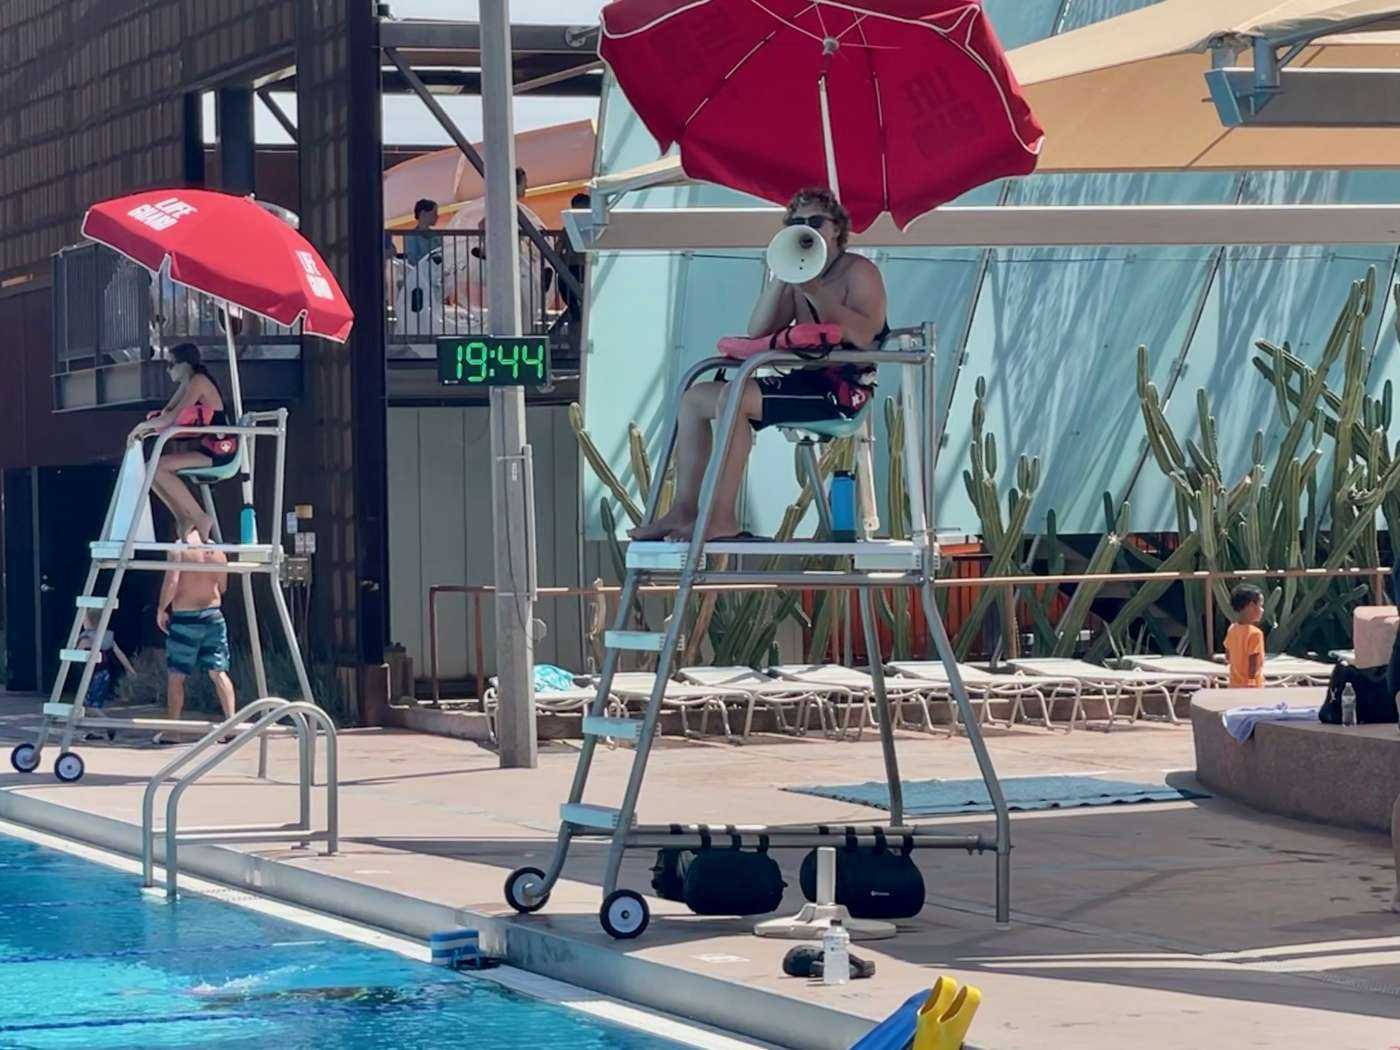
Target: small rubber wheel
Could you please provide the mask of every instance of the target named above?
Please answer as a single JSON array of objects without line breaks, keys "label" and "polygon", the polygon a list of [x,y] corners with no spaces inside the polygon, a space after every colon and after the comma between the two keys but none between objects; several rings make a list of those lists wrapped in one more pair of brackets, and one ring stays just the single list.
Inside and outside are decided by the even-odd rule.
[{"label": "small rubber wheel", "polygon": [[62,752],[56,760],[54,766],[54,774],[59,781],[66,783],[72,783],[78,781],[84,774],[85,766],[81,757],[76,752]]},{"label": "small rubber wheel", "polygon": [[607,896],[600,909],[600,921],[603,928],[613,939],[631,939],[640,935],[646,928],[649,922],[649,908],[640,894],[630,890],[620,889]]},{"label": "small rubber wheel", "polygon": [[505,883],[504,892],[507,903],[516,911],[522,914],[532,913],[543,907],[549,899],[549,892],[539,896],[531,890],[544,883],[545,873],[536,867],[523,867],[511,872]]},{"label": "small rubber wheel", "polygon": [[33,743],[24,743],[16,746],[11,752],[10,759],[12,766],[18,773],[32,773],[38,766],[41,757],[38,750]]}]

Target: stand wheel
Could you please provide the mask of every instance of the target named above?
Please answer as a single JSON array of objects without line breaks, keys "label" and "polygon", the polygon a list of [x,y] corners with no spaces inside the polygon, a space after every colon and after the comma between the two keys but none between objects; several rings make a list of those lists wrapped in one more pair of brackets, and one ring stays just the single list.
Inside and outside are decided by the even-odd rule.
[{"label": "stand wheel", "polygon": [[54,765],[54,774],[59,781],[66,783],[72,783],[77,781],[83,776],[85,769],[84,760],[75,752],[63,752],[57,758]]},{"label": "stand wheel", "polygon": [[30,773],[36,769],[40,760],[40,753],[33,743],[23,743],[13,748],[10,755],[10,760],[13,768],[19,773]]},{"label": "stand wheel", "polygon": [[516,911],[522,914],[532,913],[543,907],[549,899],[548,891],[538,896],[538,887],[544,884],[545,873],[536,867],[522,867],[512,872],[505,881],[504,892],[506,902]]},{"label": "stand wheel", "polygon": [[631,939],[640,935],[646,928],[649,922],[649,908],[640,894],[630,890],[620,889],[607,896],[603,902],[599,914],[602,927],[613,939]]}]

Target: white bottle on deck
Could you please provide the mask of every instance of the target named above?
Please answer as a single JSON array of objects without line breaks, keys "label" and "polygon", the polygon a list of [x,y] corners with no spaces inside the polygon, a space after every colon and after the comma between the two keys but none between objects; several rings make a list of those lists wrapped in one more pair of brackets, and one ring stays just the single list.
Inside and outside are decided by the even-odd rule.
[{"label": "white bottle on deck", "polygon": [[840,985],[848,983],[850,970],[849,955],[849,935],[840,919],[834,919],[823,936],[823,985]]},{"label": "white bottle on deck", "polygon": [[1357,722],[1357,713],[1356,694],[1352,683],[1347,683],[1344,688],[1341,699],[1342,715],[1342,725],[1347,726],[1355,726]]}]

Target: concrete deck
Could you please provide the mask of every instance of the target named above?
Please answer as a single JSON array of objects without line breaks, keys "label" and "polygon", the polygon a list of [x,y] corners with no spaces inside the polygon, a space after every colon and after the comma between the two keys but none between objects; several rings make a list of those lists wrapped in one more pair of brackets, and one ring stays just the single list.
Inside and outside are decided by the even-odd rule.
[{"label": "concrete deck", "polygon": [[[391,730],[358,730],[342,735],[342,852],[334,857],[277,847],[245,849],[246,885],[321,897],[321,909],[355,917],[359,887],[390,891],[422,901],[420,927],[463,907],[478,914],[542,972],[634,999],[711,1023],[727,1009],[756,1037],[794,1047],[837,1047],[941,972],[981,986],[985,999],[971,1038],[983,1050],[1092,1050],[1325,1046],[1332,1050],[1385,1050],[1400,1042],[1400,921],[1389,907],[1394,882],[1389,843],[1384,835],[1326,828],[1259,813],[1223,799],[1013,816],[1013,925],[999,932],[991,922],[992,859],[945,852],[917,854],[929,888],[929,906],[894,939],[855,947],[878,964],[876,978],[832,989],[781,976],[779,962],[790,943],[755,939],[750,922],[693,917],[681,906],[653,900],[652,928],[638,941],[614,943],[597,926],[602,847],[578,844],[547,908],[534,916],[512,919],[500,896],[504,875],[515,866],[546,861],[577,746],[559,741],[544,747],[538,770],[498,770],[496,755],[474,743]],[[743,747],[666,739],[654,752],[639,812],[640,821],[870,822],[884,819],[880,811],[782,791],[784,785],[853,783],[882,775],[877,739],[857,743],[764,736]],[[1021,728],[987,734],[1001,775],[1101,772],[1123,779],[1191,784],[1192,741],[1188,727],[1120,726],[1110,734]],[[78,785],[61,785],[50,776],[51,752],[35,776],[0,775],[0,818],[90,828],[95,841],[115,842],[112,820],[136,824],[144,781],[172,752],[147,746],[85,746],[88,774]],[[234,757],[224,773],[186,795],[186,821],[211,824],[286,820],[295,810],[293,743],[272,742],[274,783],[253,780],[255,749]],[[900,733],[905,779],[976,775],[965,741]],[[632,752],[599,750],[588,800],[611,803],[621,794]],[[0,736],[20,740],[38,701],[0,695]],[[622,885],[649,890],[651,856],[629,853]],[[798,909],[797,853],[778,855],[790,884],[784,912]],[[757,1019],[756,1002],[784,1007]],[[223,850],[189,847],[191,861]],[[313,882],[305,873],[336,876],[342,883]],[[946,823],[991,827],[974,816]]]}]

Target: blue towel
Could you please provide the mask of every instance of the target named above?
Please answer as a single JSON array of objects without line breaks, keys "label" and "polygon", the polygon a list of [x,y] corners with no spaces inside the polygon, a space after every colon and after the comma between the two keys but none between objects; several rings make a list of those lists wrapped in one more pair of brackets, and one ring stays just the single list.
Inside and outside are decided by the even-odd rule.
[{"label": "blue towel", "polygon": [[1267,706],[1244,706],[1233,708],[1223,713],[1221,717],[1226,729],[1236,740],[1242,743],[1249,739],[1258,723],[1262,721],[1319,721],[1320,706],[1300,707],[1289,707],[1286,702],[1280,701],[1277,705]]},{"label": "blue towel", "polygon": [[[1176,800],[1210,796],[1189,789],[1084,776],[1043,776],[1005,779],[1000,783],[1010,810],[1030,810]],[[993,811],[985,784],[980,779],[915,781],[902,783],[905,815],[912,817]],[[794,787],[786,790],[889,810],[888,786],[882,780],[862,784],[826,787]]]}]

